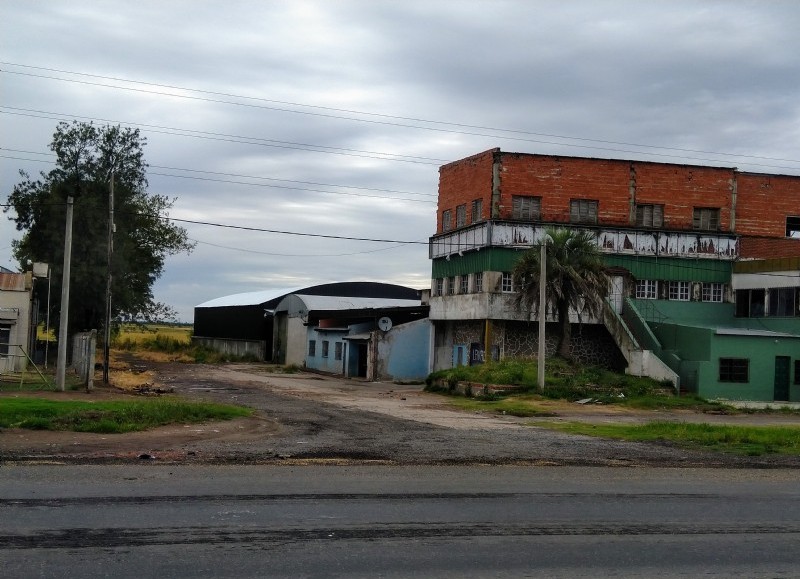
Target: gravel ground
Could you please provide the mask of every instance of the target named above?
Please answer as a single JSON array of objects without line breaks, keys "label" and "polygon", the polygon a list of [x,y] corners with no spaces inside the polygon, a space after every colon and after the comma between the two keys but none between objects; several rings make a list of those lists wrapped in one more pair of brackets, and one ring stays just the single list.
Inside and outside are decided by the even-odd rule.
[{"label": "gravel ground", "polygon": [[[45,462],[86,464],[149,461],[164,463],[355,463],[374,462],[392,464],[524,464],[622,466],[664,466],[750,468],[799,467],[798,457],[745,457],[683,450],[666,444],[622,442],[565,434],[530,425],[530,419],[455,411],[442,396],[422,392],[422,387],[358,381],[308,374],[271,374],[261,365],[212,366],[179,364],[159,364],[155,366],[160,382],[184,397],[241,404],[257,409],[256,417],[206,425],[170,426],[143,433],[112,435],[43,432],[12,429],[0,430],[0,463]],[[645,421],[659,419],[748,423],[797,423],[796,417],[777,415],[724,417],[678,413],[637,412],[613,407],[587,407],[563,404],[554,420],[583,420],[593,422]],[[50,393],[46,396],[82,398],[118,397],[119,393],[97,389],[92,393]]]}]

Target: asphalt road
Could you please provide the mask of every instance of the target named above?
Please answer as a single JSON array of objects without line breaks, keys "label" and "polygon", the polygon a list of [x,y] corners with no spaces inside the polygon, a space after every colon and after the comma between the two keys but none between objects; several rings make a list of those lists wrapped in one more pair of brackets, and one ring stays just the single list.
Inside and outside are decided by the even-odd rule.
[{"label": "asphalt road", "polygon": [[683,469],[622,469],[590,467],[438,466],[245,466],[144,464],[133,466],[86,466],[6,465],[0,467],[0,567],[4,577],[588,577],[800,577],[800,494],[795,470]]}]

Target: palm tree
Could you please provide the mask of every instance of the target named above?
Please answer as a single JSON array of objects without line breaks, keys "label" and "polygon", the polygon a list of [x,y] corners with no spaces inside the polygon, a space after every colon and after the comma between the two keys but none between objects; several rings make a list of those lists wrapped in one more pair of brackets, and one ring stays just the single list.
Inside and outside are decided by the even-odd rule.
[{"label": "palm tree", "polygon": [[[608,292],[609,279],[593,236],[587,231],[548,228],[545,235],[546,275],[546,313],[556,313],[559,326],[559,339],[556,354],[565,359],[571,359],[571,328],[569,316],[570,309],[577,312],[579,323],[584,313],[597,318],[601,314],[604,300]],[[539,313],[540,263],[540,248],[535,248],[525,252],[516,264],[512,273],[514,286],[517,290],[517,306],[526,309],[528,313]]]}]

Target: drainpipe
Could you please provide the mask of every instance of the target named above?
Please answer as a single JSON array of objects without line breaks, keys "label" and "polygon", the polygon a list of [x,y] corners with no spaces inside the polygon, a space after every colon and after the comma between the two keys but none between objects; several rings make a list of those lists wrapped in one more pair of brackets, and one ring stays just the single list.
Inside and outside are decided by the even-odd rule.
[{"label": "drainpipe", "polygon": [[499,149],[496,149],[493,154],[492,177],[492,191],[491,214],[491,219],[496,219],[500,217],[500,173],[502,164],[501,159],[502,154]]},{"label": "drainpipe", "polygon": [[731,181],[731,202],[730,225],[730,231],[731,233],[735,232],[736,210],[737,203],[738,183],[737,176],[737,172],[734,168],[733,173]]}]

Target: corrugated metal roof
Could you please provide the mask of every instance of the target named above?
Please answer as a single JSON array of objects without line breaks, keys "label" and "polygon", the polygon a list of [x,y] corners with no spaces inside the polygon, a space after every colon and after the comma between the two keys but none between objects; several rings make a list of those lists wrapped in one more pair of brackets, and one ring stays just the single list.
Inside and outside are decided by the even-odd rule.
[{"label": "corrugated metal roof", "polygon": [[743,328],[717,328],[715,333],[718,335],[743,336],[751,336],[778,338],[800,338],[800,335],[799,335],[767,330]]},{"label": "corrugated metal roof", "polygon": [[7,291],[26,291],[25,285],[26,275],[22,273],[0,273],[0,290]]},{"label": "corrugated metal roof", "polygon": [[296,294],[297,298],[301,299],[309,311],[357,310],[374,309],[381,309],[399,307],[412,307],[422,305],[420,300],[389,299],[385,298],[350,297],[330,296],[317,296]]}]

